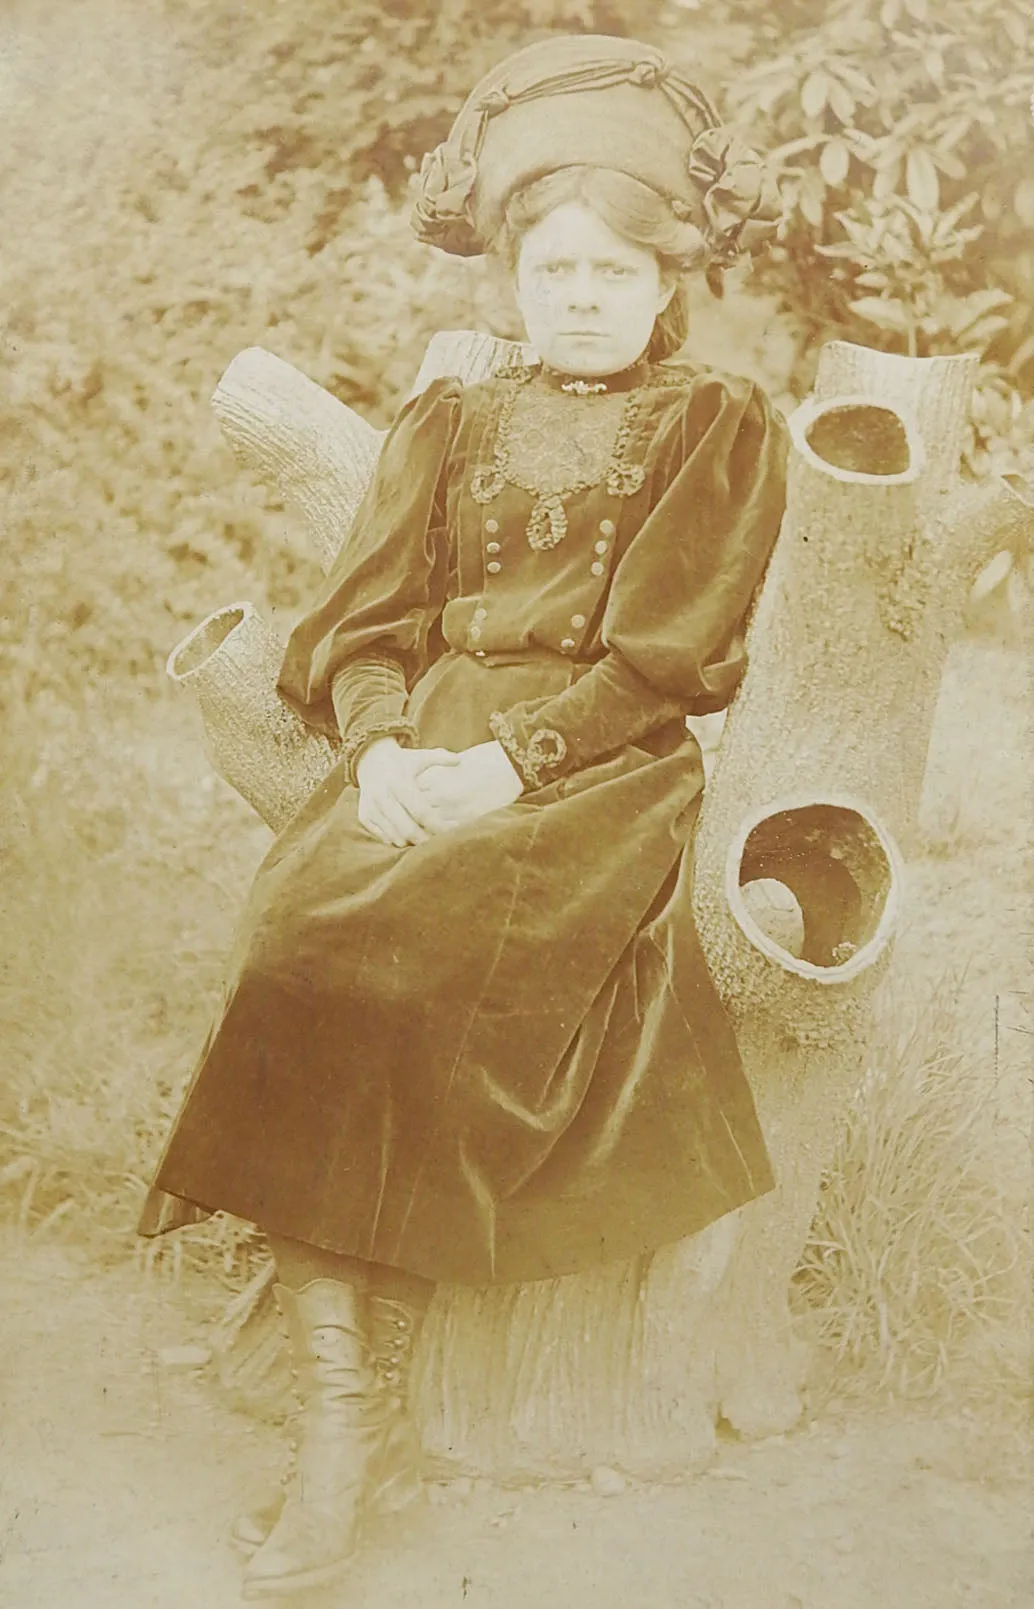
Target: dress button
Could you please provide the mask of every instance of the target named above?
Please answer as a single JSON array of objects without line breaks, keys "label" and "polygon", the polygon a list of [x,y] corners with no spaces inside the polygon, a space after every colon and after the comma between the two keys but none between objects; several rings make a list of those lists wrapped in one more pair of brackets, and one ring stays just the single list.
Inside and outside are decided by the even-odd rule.
[{"label": "dress button", "polygon": [[501,545],[497,542],[491,541],[486,544],[486,550],[490,553],[494,554],[501,551]]},{"label": "dress button", "polygon": [[481,634],[481,628],[476,625],[471,625],[469,628],[468,634],[471,639],[476,640],[480,638]]},{"label": "dress button", "polygon": [[487,610],[483,607],[480,606],[474,609],[473,618],[475,621],[484,620],[487,616]]},{"label": "dress button", "polygon": [[564,638],[560,644],[561,649],[565,651],[571,651],[576,645],[574,639],[568,638]]},{"label": "dress button", "polygon": [[494,574],[500,572],[502,568],[501,563],[497,560],[492,560],[487,563],[486,570],[490,573]]},{"label": "dress button", "polygon": [[608,550],[608,543],[605,541],[598,541],[594,544],[596,553],[601,554],[605,554]]},{"label": "dress button", "polygon": [[590,566],[591,573],[596,576],[604,575],[605,567],[601,562],[597,561]]},{"label": "dress button", "polygon": [[581,628],[585,626],[586,622],[586,617],[579,613],[571,616],[571,625],[576,628]]},{"label": "dress button", "polygon": [[490,518],[485,521],[485,530],[490,533],[494,534],[498,532],[500,528],[497,520],[493,518]]},{"label": "dress button", "polygon": [[611,519],[603,519],[599,524],[599,529],[602,535],[608,538],[613,538],[616,533],[616,525]]}]

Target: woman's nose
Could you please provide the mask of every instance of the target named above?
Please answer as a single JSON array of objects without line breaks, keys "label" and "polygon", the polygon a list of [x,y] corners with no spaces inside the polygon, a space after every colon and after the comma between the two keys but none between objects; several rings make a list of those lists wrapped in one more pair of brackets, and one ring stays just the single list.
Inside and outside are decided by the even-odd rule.
[{"label": "woman's nose", "polygon": [[568,284],[568,300],[572,310],[586,310],[598,308],[600,302],[599,291],[595,276],[589,268],[582,268],[575,272]]}]

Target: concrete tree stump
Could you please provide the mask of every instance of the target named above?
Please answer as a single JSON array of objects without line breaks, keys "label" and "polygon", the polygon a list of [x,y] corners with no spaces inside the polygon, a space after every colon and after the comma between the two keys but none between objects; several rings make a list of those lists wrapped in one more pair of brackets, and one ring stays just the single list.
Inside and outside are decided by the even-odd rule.
[{"label": "concrete tree stump", "polygon": [[[888,966],[901,893],[902,849],[913,837],[942,663],[973,578],[997,551],[1028,546],[1034,525],[1032,488],[1014,477],[968,486],[958,478],[960,446],[977,357],[910,359],[835,341],[823,350],[814,393],[793,415],[787,515],[748,630],[749,669],[730,711],[683,877],[712,975],[732,1019],[779,1181],[776,1190],[689,1240],[642,1259],[556,1280],[475,1291],[440,1288],[423,1333],[413,1388],[427,1453],[442,1464],[500,1479],[585,1473],[600,1462],[656,1479],[701,1466],[712,1454],[720,1417],[748,1437],[784,1431],[798,1420],[808,1359],[791,1326],[788,1295],[842,1120],[863,1068],[873,994]],[[326,568],[339,548],[373,468],[382,437],[353,412],[272,355],[255,348],[233,360],[213,400],[233,449],[302,511]],[[170,671],[197,691],[215,764],[276,828],[335,761],[334,747],[307,730],[275,695],[277,644],[246,605],[214,614],[170,658]],[[442,373],[476,381],[526,350],[472,332],[447,332],[433,339],[413,391]],[[751,894],[762,882],[788,890],[799,913],[800,942],[791,944]]]}]

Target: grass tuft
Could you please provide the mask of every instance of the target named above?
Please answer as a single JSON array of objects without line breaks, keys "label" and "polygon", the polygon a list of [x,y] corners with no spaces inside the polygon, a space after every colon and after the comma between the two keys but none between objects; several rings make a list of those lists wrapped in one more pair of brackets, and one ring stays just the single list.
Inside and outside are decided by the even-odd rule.
[{"label": "grass tuft", "polygon": [[835,1157],[824,1181],[818,1210],[795,1281],[795,1296],[811,1310],[840,1378],[852,1373],[860,1385],[912,1396],[931,1393],[972,1365],[999,1378],[1022,1373],[1024,1231],[1000,1177],[1001,1146],[988,1072],[954,1046],[960,979],[949,974],[921,1000],[909,1002],[899,989],[889,1030],[883,1033],[847,1117]]}]

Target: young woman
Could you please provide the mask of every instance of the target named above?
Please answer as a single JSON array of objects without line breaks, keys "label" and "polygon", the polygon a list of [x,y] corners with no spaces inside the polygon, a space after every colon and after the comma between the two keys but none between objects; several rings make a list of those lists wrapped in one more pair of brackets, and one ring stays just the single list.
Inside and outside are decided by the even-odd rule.
[{"label": "young woman", "polygon": [[300,1392],[299,1443],[285,1498],[239,1524],[238,1539],[255,1547],[244,1578],[247,1597],[283,1594],[329,1580],[345,1565],[369,1506],[403,1498],[417,1483],[405,1405],[406,1364],[433,1284],[532,1281],[631,1257],[692,1233],[771,1187],[771,1170],[734,1043],[700,954],[688,901],[687,859],[703,782],[701,756],[684,717],[725,707],[744,671],[743,625],[781,522],[785,431],[757,386],[736,378],[662,366],[687,334],[682,270],[748,246],[767,218],[757,159],[733,149],[707,100],[650,48],[622,39],[579,37],[536,44],[497,68],[468,100],[447,143],[425,162],[415,223],[422,238],[452,252],[500,252],[539,362],[469,387],[440,379],[402,410],[322,596],[290,637],[280,691],[310,724],[342,738],[341,761],[271,848],[244,910],[224,1003],[158,1170],[140,1228],[151,1235],[221,1208],[260,1224],[271,1243]]}]

